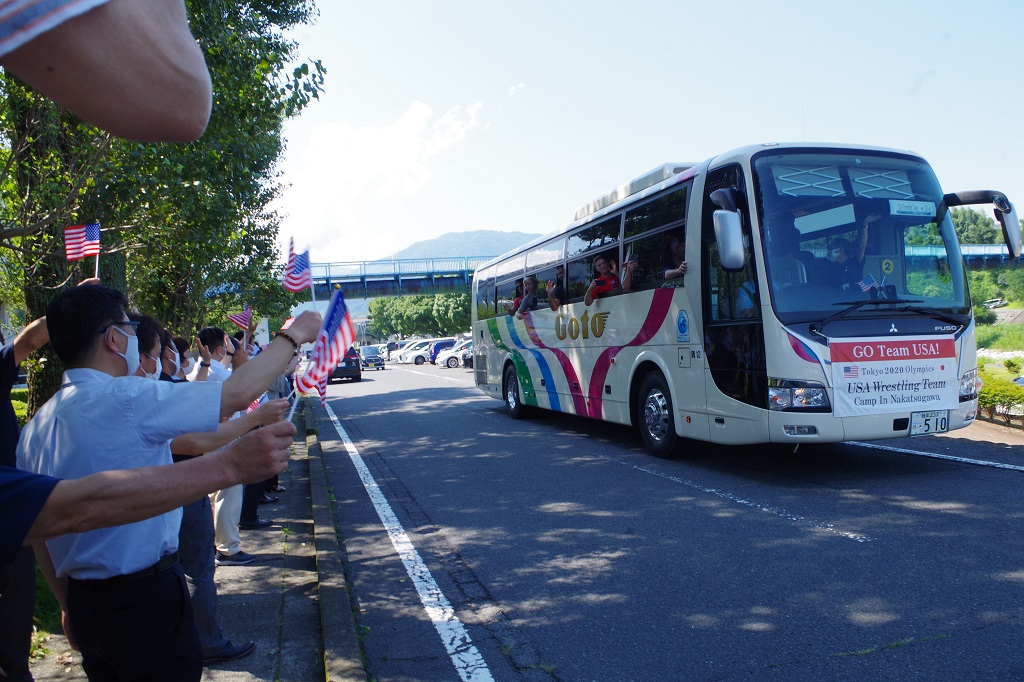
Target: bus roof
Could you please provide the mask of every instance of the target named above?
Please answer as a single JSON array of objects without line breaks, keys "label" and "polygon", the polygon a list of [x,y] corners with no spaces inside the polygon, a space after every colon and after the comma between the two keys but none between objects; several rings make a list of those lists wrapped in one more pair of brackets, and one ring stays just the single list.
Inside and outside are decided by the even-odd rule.
[{"label": "bus roof", "polygon": [[620,203],[631,203],[672,184],[689,178],[712,165],[716,166],[740,159],[749,158],[758,152],[767,149],[840,149],[903,154],[920,157],[917,153],[907,150],[876,146],[841,143],[807,142],[767,142],[739,147],[714,156],[701,162],[666,163],[601,196],[579,208],[574,218],[567,226],[554,230],[481,265],[477,269],[482,270],[516,253],[523,252],[560,234],[566,233],[586,222],[590,222],[599,214],[610,214]]},{"label": "bus roof", "polygon": [[694,161],[684,163],[672,163],[664,164],[603,195],[579,208],[576,213],[574,220],[578,221],[604,208],[658,184],[670,178],[674,175],[683,173],[698,164]]}]

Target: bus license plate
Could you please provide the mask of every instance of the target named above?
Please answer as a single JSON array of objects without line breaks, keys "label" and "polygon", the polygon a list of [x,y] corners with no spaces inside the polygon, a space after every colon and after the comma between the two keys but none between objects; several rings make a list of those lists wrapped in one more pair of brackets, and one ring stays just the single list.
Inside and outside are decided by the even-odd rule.
[{"label": "bus license plate", "polygon": [[911,424],[910,435],[914,436],[938,433],[943,433],[948,431],[948,411],[928,411],[924,412],[913,412],[911,415]]}]

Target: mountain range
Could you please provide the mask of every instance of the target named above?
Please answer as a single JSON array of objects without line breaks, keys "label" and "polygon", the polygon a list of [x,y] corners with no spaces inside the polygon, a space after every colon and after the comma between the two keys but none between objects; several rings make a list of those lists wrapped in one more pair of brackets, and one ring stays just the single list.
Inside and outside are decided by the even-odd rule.
[{"label": "mountain range", "polygon": [[468,257],[490,257],[497,256],[541,236],[539,233],[505,232],[481,230],[463,232],[447,233],[436,238],[417,242],[394,254],[395,259],[425,258]]}]

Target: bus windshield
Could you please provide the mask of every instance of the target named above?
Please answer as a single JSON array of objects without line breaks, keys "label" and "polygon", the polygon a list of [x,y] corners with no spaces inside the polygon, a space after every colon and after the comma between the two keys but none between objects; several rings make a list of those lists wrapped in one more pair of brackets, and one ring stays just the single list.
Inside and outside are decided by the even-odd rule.
[{"label": "bus windshield", "polygon": [[764,152],[754,162],[758,217],[762,228],[762,244],[773,309],[782,323],[797,323],[824,319],[848,309],[851,315],[934,314],[964,322],[969,319],[970,304],[966,275],[954,227],[942,200],[943,194],[929,165],[917,157],[881,152],[829,150],[821,154],[790,150],[786,153]]}]

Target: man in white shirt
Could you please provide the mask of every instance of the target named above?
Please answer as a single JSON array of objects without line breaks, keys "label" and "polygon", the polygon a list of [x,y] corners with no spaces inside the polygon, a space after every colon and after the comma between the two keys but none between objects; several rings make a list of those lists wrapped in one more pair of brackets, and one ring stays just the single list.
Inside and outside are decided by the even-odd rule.
[{"label": "man in white shirt", "polygon": [[[99,285],[84,285],[62,291],[46,309],[52,346],[67,368],[61,389],[38,412],[25,429],[17,450],[19,468],[59,478],[75,478],[101,471],[172,463],[169,441],[180,434],[215,430],[221,418],[246,407],[282,372],[301,343],[314,340],[321,322],[319,315],[301,316],[262,355],[224,381],[181,384],[152,381],[133,376],[139,361],[137,337],[125,313],[126,301],[122,293]],[[117,527],[64,536],[36,545],[37,558],[65,614],[66,633],[83,653],[83,667],[91,679],[200,680],[202,657],[184,577],[176,558],[180,508],[150,519]]]}]

